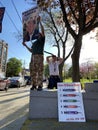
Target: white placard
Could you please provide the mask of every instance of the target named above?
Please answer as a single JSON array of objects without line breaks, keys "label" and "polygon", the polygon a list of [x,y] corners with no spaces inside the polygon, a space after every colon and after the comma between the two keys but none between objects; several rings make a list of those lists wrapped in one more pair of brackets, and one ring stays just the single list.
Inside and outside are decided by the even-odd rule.
[{"label": "white placard", "polygon": [[81,87],[80,83],[76,83],[78,82],[74,83],[58,83],[58,109],[59,121],[62,122],[85,122],[85,118],[84,109],[83,102],[82,98]]}]

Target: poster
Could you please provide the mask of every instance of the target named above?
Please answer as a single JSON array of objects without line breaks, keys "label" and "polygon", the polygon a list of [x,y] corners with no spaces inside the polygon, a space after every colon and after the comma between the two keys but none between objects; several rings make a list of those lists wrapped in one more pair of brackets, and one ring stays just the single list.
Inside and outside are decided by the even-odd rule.
[{"label": "poster", "polygon": [[62,122],[85,122],[85,116],[83,102],[82,98],[81,87],[80,83],[58,83],[58,109],[59,121]]},{"label": "poster", "polygon": [[39,23],[38,18],[39,12],[37,7],[33,8],[32,8],[22,13],[22,17],[23,27],[23,41],[30,41],[36,39],[38,37],[39,29]]},{"label": "poster", "polygon": [[5,10],[5,7],[0,7],[0,34],[2,31],[2,22]]}]

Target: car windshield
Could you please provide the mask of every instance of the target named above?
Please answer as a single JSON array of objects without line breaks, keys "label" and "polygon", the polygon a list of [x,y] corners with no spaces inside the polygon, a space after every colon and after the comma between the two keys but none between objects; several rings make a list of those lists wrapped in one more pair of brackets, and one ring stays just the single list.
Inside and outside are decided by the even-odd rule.
[{"label": "car windshield", "polygon": [[25,79],[30,79],[30,76],[24,76]]},{"label": "car windshield", "polygon": [[1,80],[5,78],[5,76],[1,76],[0,74],[0,78]]},{"label": "car windshield", "polygon": [[21,77],[12,77],[11,80],[17,80]]}]

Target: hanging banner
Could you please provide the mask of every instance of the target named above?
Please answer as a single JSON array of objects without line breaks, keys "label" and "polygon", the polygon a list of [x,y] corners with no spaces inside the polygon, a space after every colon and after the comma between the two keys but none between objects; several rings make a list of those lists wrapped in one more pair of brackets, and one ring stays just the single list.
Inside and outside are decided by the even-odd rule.
[{"label": "hanging banner", "polygon": [[0,34],[2,31],[2,23],[5,10],[5,7],[0,7]]},{"label": "hanging banner", "polygon": [[80,83],[58,83],[58,105],[59,121],[62,122],[85,122],[85,118],[84,109],[83,102],[82,98],[81,87]]},{"label": "hanging banner", "polygon": [[39,12],[37,7],[33,8],[32,8],[22,13],[23,28],[23,41],[28,41],[36,39],[38,37],[39,29],[39,22],[38,18]]}]

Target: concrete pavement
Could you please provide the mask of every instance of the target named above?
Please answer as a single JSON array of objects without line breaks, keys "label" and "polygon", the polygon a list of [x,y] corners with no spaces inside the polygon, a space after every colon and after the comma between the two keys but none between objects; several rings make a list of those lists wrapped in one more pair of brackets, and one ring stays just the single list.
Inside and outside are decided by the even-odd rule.
[{"label": "concrete pavement", "polygon": [[93,121],[81,122],[83,123],[79,122],[58,122],[58,120],[56,119],[34,119],[32,120],[26,120],[21,129],[22,130],[98,130],[98,121]]},{"label": "concrete pavement", "polygon": [[27,118],[27,116],[23,115],[25,116],[20,117],[13,121],[8,124],[4,124],[0,129],[1,130],[20,130],[23,125],[23,124]]},{"label": "concrete pavement", "polygon": [[[30,90],[31,86],[25,86],[27,87],[23,87],[16,89],[18,88],[9,88],[7,92],[3,91],[0,91],[0,130],[20,130],[23,125],[23,123],[24,123],[27,118],[28,120],[29,104]],[[44,87],[46,87],[46,84],[44,84]]]},{"label": "concrete pavement", "polygon": [[30,88],[29,86],[27,87],[22,87],[18,89],[16,88],[12,88],[7,91],[9,92],[1,91],[0,92],[0,130],[20,130],[20,129],[22,126],[24,122],[28,117],[29,105],[29,100]]}]

